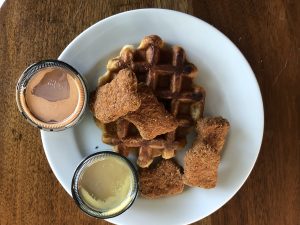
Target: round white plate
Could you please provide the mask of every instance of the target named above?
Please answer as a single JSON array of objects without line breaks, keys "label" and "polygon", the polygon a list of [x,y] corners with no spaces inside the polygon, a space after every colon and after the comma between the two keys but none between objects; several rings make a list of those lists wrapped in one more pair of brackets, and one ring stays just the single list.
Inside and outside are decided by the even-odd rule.
[{"label": "round white plate", "polygon": [[[137,199],[131,208],[121,215],[107,221],[117,224],[171,225],[192,223],[207,216],[225,204],[239,189],[245,181],[254,166],[260,149],[263,133],[264,115],[261,95],[255,76],[246,60],[241,53],[229,39],[213,27],[205,22],[189,15],[174,11],[158,9],[141,9],[118,14],[100,21],[86,30],[73,40],[62,53],[59,58],[76,68],[86,79],[90,90],[95,89],[99,75],[104,74],[108,59],[117,55],[122,47],[127,44],[138,44],[144,36],[157,33],[166,43],[182,46],[185,50],[189,60],[197,66],[200,72],[197,81],[206,89],[207,95],[205,109],[205,115],[217,116],[221,115],[230,121],[231,127],[228,139],[222,156],[217,187],[209,190],[197,188],[186,188],[184,192],[177,196],[153,200]],[[88,109],[87,114],[78,126],[62,132],[52,133],[41,131],[43,144],[48,161],[55,175],[66,191],[70,194],[71,180],[75,169],[81,160],[88,155],[98,151],[112,148],[101,142],[101,132],[96,126]],[[177,157],[182,163],[183,151]]]}]

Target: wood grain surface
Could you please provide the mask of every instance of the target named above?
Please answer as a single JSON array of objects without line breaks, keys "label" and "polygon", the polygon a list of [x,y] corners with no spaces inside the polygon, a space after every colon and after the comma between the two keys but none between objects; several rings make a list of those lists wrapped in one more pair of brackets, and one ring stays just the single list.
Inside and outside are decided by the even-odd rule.
[{"label": "wood grain surface", "polygon": [[99,224],[103,225],[110,223],[86,216],[79,210],[52,173],[43,151],[39,131],[25,122],[18,112],[15,101],[15,86],[18,78],[27,65],[42,59],[57,58],[69,42],[85,29],[99,20],[117,13],[133,9],[150,7],[167,8],[189,13],[206,21],[216,27],[231,39],[243,53],[254,70],[262,92],[265,110],[265,131],[260,155],[249,178],[237,194],[223,207],[208,217],[194,224],[201,225],[243,224],[256,225],[279,224],[295,225],[300,224],[300,79],[300,66],[299,62],[300,46],[300,2],[296,0],[222,0],[190,1],[152,0],[113,1],[87,0],[83,1],[67,0],[62,1],[48,0],[7,0],[0,10],[0,181],[0,225],[17,224],[23,225],[42,224]]}]

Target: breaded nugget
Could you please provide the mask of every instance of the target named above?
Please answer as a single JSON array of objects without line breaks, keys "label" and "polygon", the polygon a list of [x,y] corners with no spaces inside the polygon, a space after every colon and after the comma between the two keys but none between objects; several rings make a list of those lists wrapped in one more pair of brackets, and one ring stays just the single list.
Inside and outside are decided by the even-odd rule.
[{"label": "breaded nugget", "polygon": [[205,143],[209,145],[219,153],[220,153],[224,145],[229,129],[230,126],[229,122],[225,119],[221,117],[209,117],[201,119],[197,123],[197,127],[196,127],[198,135],[203,141]]},{"label": "breaded nugget", "polygon": [[124,69],[119,71],[118,75],[111,82],[97,88],[94,95],[91,99],[91,109],[95,116],[100,122],[104,123],[108,123],[114,121],[120,117],[124,116],[129,112],[137,110],[141,106],[141,101],[137,92],[137,79],[135,75],[130,69]]},{"label": "breaded nugget", "polygon": [[149,168],[141,169],[139,171],[139,175],[140,193],[143,198],[153,199],[173,195],[178,194],[182,192],[184,188],[183,180],[182,179],[182,175],[180,171],[180,167],[172,160],[168,159],[169,160],[162,159],[158,164],[153,166]]},{"label": "breaded nugget", "polygon": [[152,139],[161,134],[173,131],[178,127],[178,123],[174,117],[169,113],[166,110],[163,105],[159,103],[157,99],[149,87],[143,84],[138,84],[138,92],[141,100],[141,104],[138,110],[128,113],[124,118],[135,125],[139,131],[143,139],[148,140]]},{"label": "breaded nugget", "polygon": [[185,184],[191,186],[195,186],[203,188],[215,188],[217,181],[217,176],[218,168],[220,161],[220,155],[213,149],[209,145],[205,144],[200,140],[197,140],[193,145],[193,146],[186,154],[184,158],[184,171],[183,180]]},{"label": "breaded nugget", "polygon": [[224,145],[229,128],[229,122],[225,119],[221,117],[213,117],[209,118],[204,118],[198,121],[196,129],[198,133],[198,137],[194,142],[192,148],[188,150],[184,158],[184,183],[190,186],[196,186],[204,188],[212,188],[216,186],[217,180],[217,176],[218,168],[220,161],[220,153]]}]

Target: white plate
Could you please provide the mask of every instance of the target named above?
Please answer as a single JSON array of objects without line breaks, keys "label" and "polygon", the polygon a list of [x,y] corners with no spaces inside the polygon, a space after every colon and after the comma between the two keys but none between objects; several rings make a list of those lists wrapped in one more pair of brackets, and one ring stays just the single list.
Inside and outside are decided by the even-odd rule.
[{"label": "white plate", "polygon": [[[184,192],[177,196],[155,200],[146,200],[139,197],[132,207],[120,216],[107,220],[113,223],[120,224],[157,224],[171,225],[191,223],[207,216],[225,204],[239,189],[245,181],[252,169],[258,156],[262,140],[264,119],[262,99],[256,79],[249,65],[241,53],[229,39],[213,27],[203,21],[189,15],[174,11],[158,9],[143,9],[122,13],[105,19],[90,27],[73,40],[62,53],[59,58],[75,67],[87,80],[89,89],[93,90],[96,86],[98,75],[105,73],[105,66],[109,58],[117,55],[121,47],[127,44],[138,44],[143,37],[150,34],[158,34],[165,42],[182,46],[186,51],[189,60],[199,68],[200,74],[197,80],[206,90],[207,94],[205,109],[205,115],[221,115],[230,121],[231,127],[220,165],[218,182],[216,188],[208,190],[197,188],[186,188]],[[86,116],[79,125],[71,129],[57,133],[41,132],[43,144],[48,161],[55,175],[66,191],[70,194],[71,181],[74,171],[78,164],[84,157],[101,149],[110,149],[110,146],[101,143],[101,133],[94,123],[91,115],[88,111]],[[178,157],[182,161],[183,150]]]}]

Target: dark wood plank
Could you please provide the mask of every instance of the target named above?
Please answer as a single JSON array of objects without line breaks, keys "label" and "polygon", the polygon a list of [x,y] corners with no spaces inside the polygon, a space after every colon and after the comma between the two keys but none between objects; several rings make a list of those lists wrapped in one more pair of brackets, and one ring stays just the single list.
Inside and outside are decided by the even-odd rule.
[{"label": "dark wood plank", "polygon": [[300,5],[298,1],[269,0],[261,1],[236,1],[232,0],[216,1],[162,1],[158,0],[106,1],[89,0],[83,1],[54,1],[8,0],[0,10],[0,114],[0,216],[0,224],[75,224],[110,224],[102,220],[96,220],[85,215],[78,210],[73,201],[63,189],[54,176],[43,153],[39,132],[23,121],[18,112],[15,103],[14,88],[20,74],[30,63],[47,58],[56,58],[69,42],[87,27],[108,16],[124,11],[136,8],[157,7],[174,9],[192,14],[210,23],[222,31],[239,47],[250,63],[257,77],[263,95],[266,121],[263,145],[257,164],[246,183],[233,199],[215,213],[196,224],[218,225],[223,224],[299,224],[300,198],[300,151],[299,117],[300,105],[299,47]]},{"label": "dark wood plank", "polygon": [[286,1],[276,0],[254,1],[221,1],[216,4],[212,4],[208,1],[204,2],[194,1],[193,14],[207,21],[225,33],[238,47],[246,57],[254,71],[258,80],[263,96],[265,112],[265,130],[263,143],[257,163],[248,180],[235,197],[220,210],[212,215],[212,224],[222,224],[225,220],[227,224],[299,224],[300,196],[300,137],[299,118],[300,106],[299,45],[300,35],[299,31],[300,21],[300,6],[299,1]]}]

